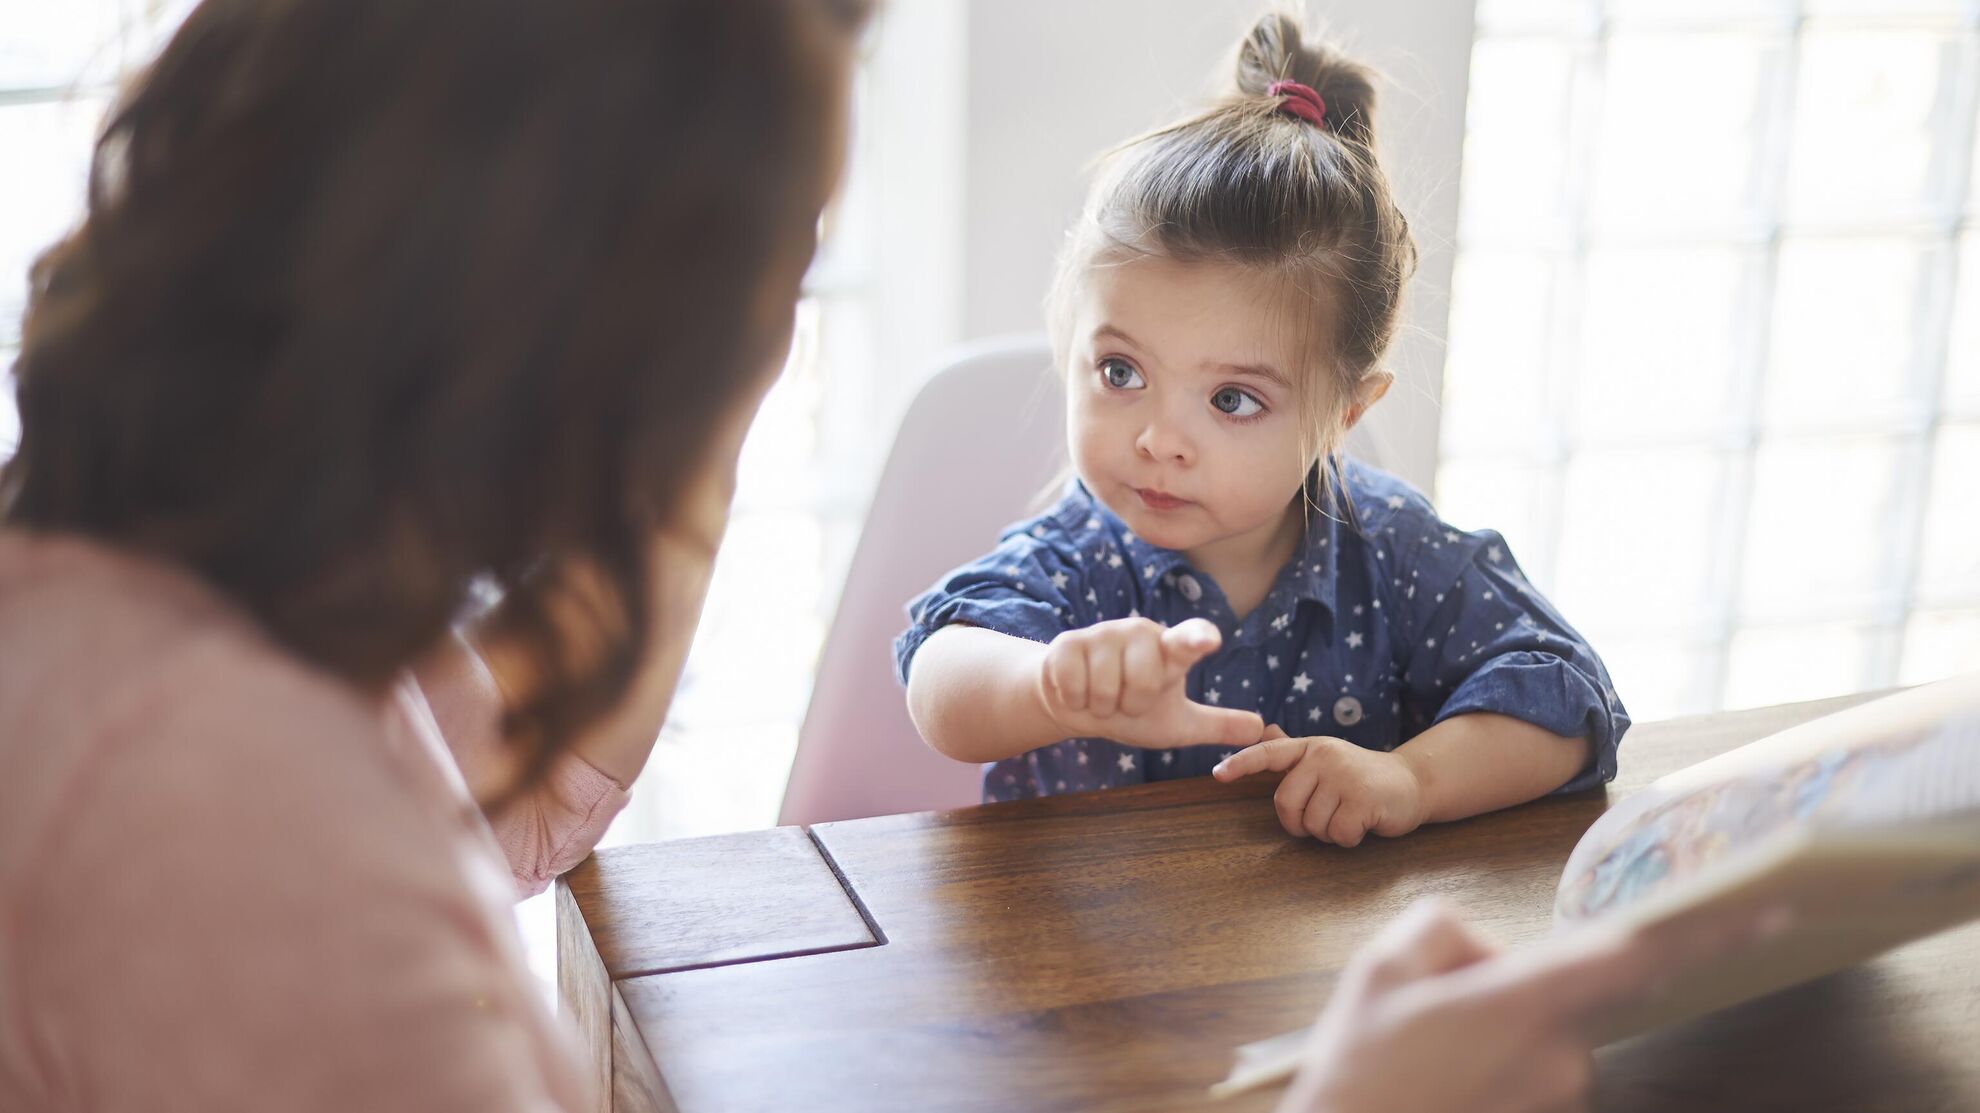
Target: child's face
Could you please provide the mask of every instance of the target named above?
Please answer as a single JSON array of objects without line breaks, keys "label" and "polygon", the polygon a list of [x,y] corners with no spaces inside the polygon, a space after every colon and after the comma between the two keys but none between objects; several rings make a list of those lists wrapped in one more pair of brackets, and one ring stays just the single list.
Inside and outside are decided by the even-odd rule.
[{"label": "child's face", "polygon": [[1278,311],[1283,293],[1259,273],[1238,266],[1147,258],[1089,268],[1073,304],[1067,348],[1068,427],[1073,463],[1090,490],[1141,537],[1155,545],[1184,552],[1251,533],[1269,537],[1282,526],[1312,462],[1302,436],[1303,357]]}]

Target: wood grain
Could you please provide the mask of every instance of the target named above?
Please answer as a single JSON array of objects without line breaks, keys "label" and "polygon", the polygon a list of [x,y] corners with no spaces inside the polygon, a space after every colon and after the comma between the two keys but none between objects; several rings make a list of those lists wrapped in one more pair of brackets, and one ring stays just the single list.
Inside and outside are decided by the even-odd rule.
[{"label": "wood grain", "polygon": [[612,1045],[613,1064],[611,1084],[611,1109],[616,1113],[680,1113],[646,1046],[636,1023],[616,986],[611,993]]},{"label": "wood grain", "polygon": [[[1414,899],[1440,896],[1507,943],[1525,942],[1548,930],[1554,887],[1571,846],[1608,804],[1660,775],[1863,697],[1642,726],[1628,736],[1617,786],[1345,850],[1284,837],[1269,807],[1270,781],[1224,786],[1201,780],[973,809],[822,825],[814,831],[886,939],[882,946],[628,978],[617,987],[680,1110],[1160,1110],[1204,1108],[1204,1089],[1228,1069],[1232,1046],[1309,1022],[1351,952]],[[1842,976],[1616,1047],[1604,1055],[1603,1109],[1980,1108],[1980,931],[1967,930],[1930,940]],[[1219,1103],[1218,1110],[1269,1110],[1277,1096],[1267,1091]],[[1825,1050],[1826,1063],[1796,1066],[1804,1046]],[[1877,1093],[1918,1094],[1916,1106]]]},{"label": "wood grain", "polygon": [[612,1108],[612,1054],[613,1030],[612,999],[618,994],[598,953],[579,904],[565,880],[560,878],[554,888],[558,950],[557,975],[560,1010],[577,1033],[581,1066],[596,1112],[609,1113]]},{"label": "wood grain", "polygon": [[605,967],[614,980],[647,974],[875,945],[878,941],[813,841],[798,827],[613,848],[598,852],[567,876],[568,885],[590,929]]}]

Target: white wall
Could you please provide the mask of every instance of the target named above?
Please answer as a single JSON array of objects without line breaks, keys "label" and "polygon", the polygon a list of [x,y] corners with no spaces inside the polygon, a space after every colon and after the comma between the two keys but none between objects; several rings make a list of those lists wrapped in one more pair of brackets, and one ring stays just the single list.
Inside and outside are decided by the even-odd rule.
[{"label": "white wall", "polygon": [[[1261,0],[970,0],[964,42],[965,124],[960,284],[962,333],[970,337],[1041,329],[1041,302],[1055,251],[1084,194],[1083,168],[1104,148],[1172,117],[1226,78],[1224,65],[1239,34],[1267,5]],[[1371,417],[1372,431],[1389,466],[1427,490],[1435,472],[1439,390],[1457,212],[1457,181],[1473,23],[1472,0],[1308,0],[1307,13],[1356,54],[1390,75],[1376,122],[1392,173],[1423,254],[1403,337],[1391,359],[1399,385]],[[895,0],[910,5],[939,0]]]}]

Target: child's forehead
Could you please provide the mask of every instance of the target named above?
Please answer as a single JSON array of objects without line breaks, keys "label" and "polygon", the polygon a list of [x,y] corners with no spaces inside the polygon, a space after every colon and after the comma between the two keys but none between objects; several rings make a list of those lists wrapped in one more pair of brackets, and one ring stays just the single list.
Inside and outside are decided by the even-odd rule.
[{"label": "child's forehead", "polygon": [[1079,330],[1084,341],[1102,330],[1123,334],[1156,355],[1181,362],[1269,364],[1296,380],[1312,369],[1316,353],[1326,350],[1322,343],[1323,311],[1318,298],[1292,278],[1260,268],[1225,262],[1183,262],[1158,256],[1139,256],[1119,261],[1099,261],[1088,268],[1082,283]]}]

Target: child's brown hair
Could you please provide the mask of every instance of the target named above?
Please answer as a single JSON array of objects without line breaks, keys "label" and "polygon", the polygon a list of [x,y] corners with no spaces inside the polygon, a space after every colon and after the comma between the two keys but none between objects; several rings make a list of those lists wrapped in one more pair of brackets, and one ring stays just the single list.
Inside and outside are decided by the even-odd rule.
[{"label": "child's brown hair", "polygon": [[[1053,340],[1062,357],[1070,341],[1071,304],[1086,269],[1147,256],[1254,267],[1282,282],[1294,334],[1310,346],[1306,374],[1331,373],[1333,390],[1301,390],[1312,458],[1338,449],[1348,408],[1376,384],[1387,380],[1379,364],[1397,330],[1403,292],[1417,262],[1414,241],[1377,156],[1374,127],[1374,76],[1369,69],[1312,37],[1293,14],[1273,13],[1259,20],[1239,42],[1232,87],[1209,108],[1129,141],[1110,153],[1061,254],[1048,304]],[[1322,105],[1312,106],[1301,90],[1283,91],[1287,82],[1310,88]]]}]

